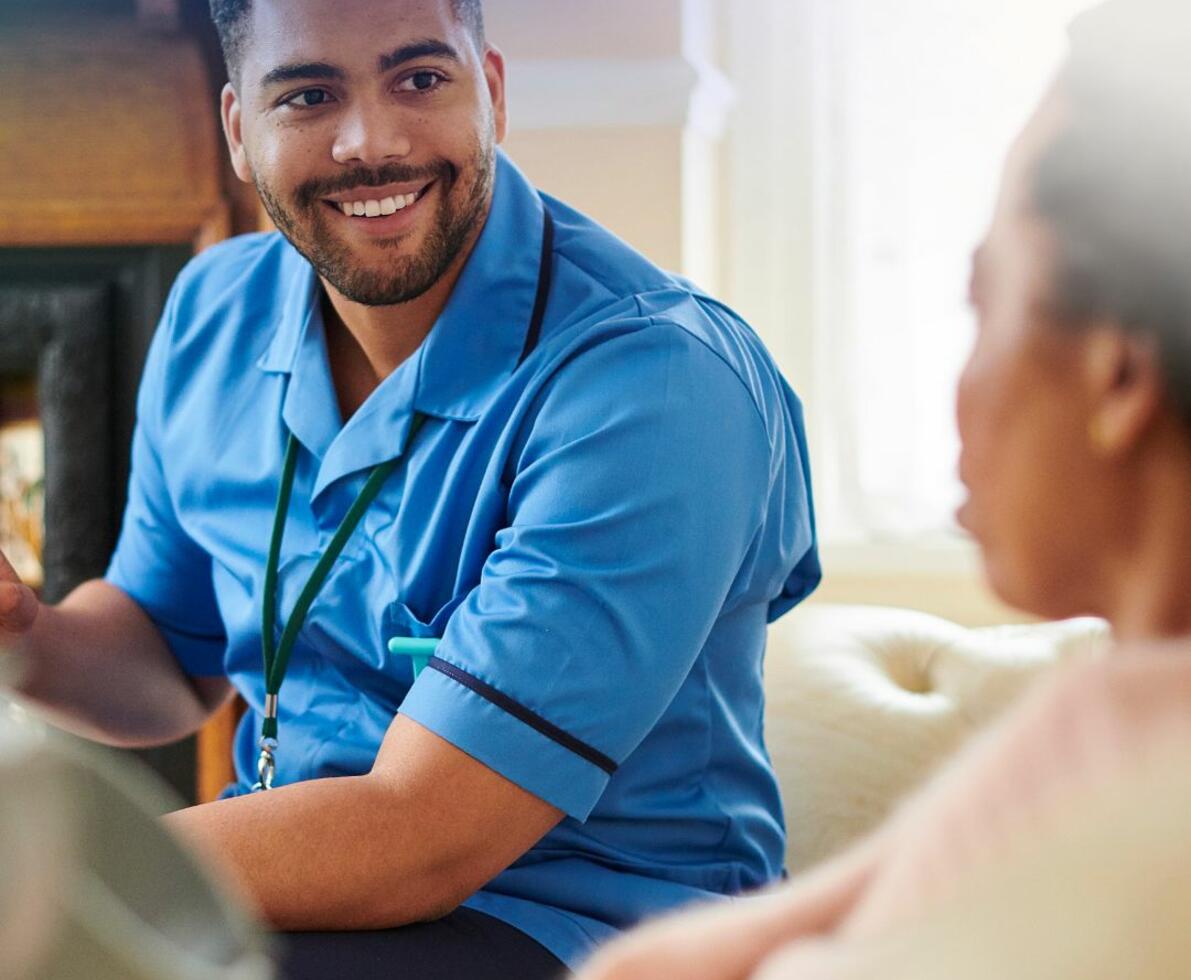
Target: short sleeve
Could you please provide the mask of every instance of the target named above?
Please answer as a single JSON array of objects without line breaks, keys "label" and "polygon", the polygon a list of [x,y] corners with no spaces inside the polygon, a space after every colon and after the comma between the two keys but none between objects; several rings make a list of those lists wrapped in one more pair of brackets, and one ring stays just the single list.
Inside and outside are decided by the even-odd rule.
[{"label": "short sleeve", "polygon": [[741,587],[742,565],[765,517],[772,451],[766,425],[746,387],[718,356],[675,325],[656,324],[602,343],[577,356],[542,390],[511,468],[507,527],[499,533],[480,580],[448,623],[436,658],[413,686],[401,711],[530,792],[578,819],[586,819],[619,766],[656,725],[691,670],[730,594]]},{"label": "short sleeve", "polygon": [[177,285],[164,313],[149,352],[139,394],[128,496],[120,536],[106,575],[106,581],[122,590],[141,606],[161,632],[184,671],[194,676],[222,676],[226,637],[215,599],[210,556],[195,544],[182,527],[172,502],[160,453],[164,395],[169,369],[169,348]]}]

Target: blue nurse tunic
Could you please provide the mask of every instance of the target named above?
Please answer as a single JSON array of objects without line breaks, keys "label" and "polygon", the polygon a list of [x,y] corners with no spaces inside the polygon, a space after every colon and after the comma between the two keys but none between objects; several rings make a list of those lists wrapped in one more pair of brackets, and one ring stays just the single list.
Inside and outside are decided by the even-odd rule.
[{"label": "blue nurse tunic", "polygon": [[[240,237],[203,253],[186,268],[172,291],[148,359],[139,399],[129,503],[108,578],[146,609],[189,674],[228,677],[250,706],[236,736],[237,793],[252,785],[264,697],[260,630],[262,583],[283,458],[290,434],[301,444],[278,585],[278,628],[373,467],[400,455],[415,412],[428,416],[412,447],[346,547],[298,637],[281,697],[278,784],[367,772],[399,711],[568,815],[538,845],[464,904],[515,925],[571,965],[622,927],[685,902],[762,886],[781,873],[784,831],[778,790],[763,741],[762,661],[767,624],[807,596],[820,579],[801,408],[755,335],[729,309],[650,263],[590,220],[537,192],[501,154],[491,215],[443,314],[421,347],[343,424],[329,373],[316,274],[278,234]],[[541,272],[544,207],[557,229],[548,257],[550,288],[539,340],[523,360]],[[442,637],[435,661],[414,681],[410,661],[386,650],[397,636]]]}]

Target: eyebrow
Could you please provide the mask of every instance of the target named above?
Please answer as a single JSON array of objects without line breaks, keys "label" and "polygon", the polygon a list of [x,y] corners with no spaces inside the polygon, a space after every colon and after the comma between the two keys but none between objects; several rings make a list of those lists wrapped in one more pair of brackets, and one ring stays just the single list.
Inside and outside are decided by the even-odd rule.
[{"label": "eyebrow", "polygon": [[316,79],[323,80],[343,80],[346,76],[342,69],[325,62],[308,62],[291,64],[280,66],[269,71],[261,80],[261,87],[266,88],[270,86],[291,81]]},{"label": "eyebrow", "polygon": [[[457,62],[461,60],[456,49],[442,41],[431,39],[424,39],[404,45],[378,58],[378,72],[382,74],[412,60],[427,57],[437,57]],[[273,69],[264,75],[261,81],[262,88],[298,80],[343,80],[347,77],[343,69],[326,62],[308,62],[283,65]]]},{"label": "eyebrow", "polygon": [[442,41],[431,39],[422,39],[402,46],[387,54],[381,56],[378,60],[378,72],[384,73],[409,61],[427,57],[436,57],[458,62],[462,59],[456,49]]}]

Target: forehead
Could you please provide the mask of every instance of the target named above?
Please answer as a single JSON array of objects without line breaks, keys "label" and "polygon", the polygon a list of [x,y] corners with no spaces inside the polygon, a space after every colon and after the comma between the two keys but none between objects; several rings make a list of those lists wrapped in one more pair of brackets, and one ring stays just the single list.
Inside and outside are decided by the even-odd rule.
[{"label": "forehead", "polygon": [[1046,95],[1011,148],[1003,169],[999,195],[991,227],[973,259],[972,290],[978,301],[995,295],[1006,301],[1040,298],[1048,294],[1055,267],[1055,242],[1052,230],[1036,209],[1034,190],[1038,164],[1064,124],[1065,105],[1059,92],[1052,90]]},{"label": "forehead", "polygon": [[1004,168],[999,210],[1006,212],[1005,217],[1034,218],[1033,187],[1037,168],[1044,154],[1059,132],[1065,118],[1065,105],[1060,91],[1053,87],[1044,97],[1011,148]]},{"label": "forehead", "polygon": [[468,50],[466,29],[455,16],[451,0],[260,0],[252,0],[243,59],[246,74],[257,77],[283,64],[325,62],[351,70],[363,65],[374,66],[381,55],[412,41],[436,40],[448,43],[465,58]]}]

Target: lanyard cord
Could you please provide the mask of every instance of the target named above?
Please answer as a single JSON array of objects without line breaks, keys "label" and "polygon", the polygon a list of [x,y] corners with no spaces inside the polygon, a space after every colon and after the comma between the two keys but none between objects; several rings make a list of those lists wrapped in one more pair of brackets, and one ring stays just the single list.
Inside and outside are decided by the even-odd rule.
[{"label": "lanyard cord", "polygon": [[[400,456],[374,468],[305,585],[283,630],[279,645],[275,640],[276,620],[276,595],[281,551],[295,480],[300,444],[293,434],[288,439],[265,572],[263,591],[262,637],[265,683],[265,705],[255,791],[272,789],[278,740],[278,698],[296,641],[311,608],[348,541],[389,478],[407,460],[415,438],[426,420],[423,414],[415,412]],[[518,365],[524,362],[538,345],[552,283],[552,264],[555,227],[548,207],[543,208],[543,236],[538,287],[526,341]]]},{"label": "lanyard cord", "polygon": [[265,668],[266,712],[262,727],[262,738],[276,740],[278,732],[277,700],[297,637],[313,604],[337,560],[365,514],[389,478],[406,459],[416,436],[426,419],[424,415],[415,413],[400,457],[375,467],[347,513],[304,587],[286,624],[279,645],[275,646],[276,610],[276,591],[281,549],[294,484],[299,446],[298,440],[291,434],[287,447],[265,575],[263,603],[262,641]]}]

